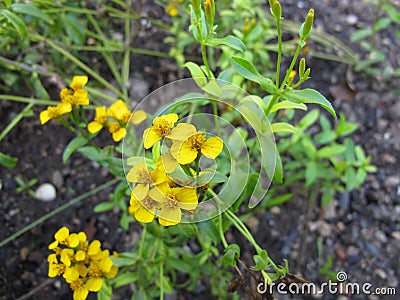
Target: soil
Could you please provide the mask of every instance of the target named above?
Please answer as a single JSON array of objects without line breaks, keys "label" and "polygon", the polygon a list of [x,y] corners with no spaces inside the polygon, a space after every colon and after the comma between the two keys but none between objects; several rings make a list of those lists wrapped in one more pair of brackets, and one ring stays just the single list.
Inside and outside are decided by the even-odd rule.
[{"label": "soil", "polygon": [[[323,283],[328,277],[317,271],[327,262],[329,255],[333,258],[332,271],[346,271],[349,283],[371,283],[373,287],[395,287],[399,295],[400,205],[400,119],[399,78],[384,79],[383,74],[373,78],[361,73],[356,73],[353,67],[335,62],[307,57],[307,65],[312,69],[311,78],[306,85],[317,89],[329,99],[338,113],[343,113],[348,120],[359,123],[360,127],[352,136],[372,158],[371,163],[379,168],[377,173],[368,175],[366,182],[361,188],[352,192],[337,195],[331,205],[321,210],[319,203],[308,212],[308,200],[301,193],[295,194],[294,199],[257,217],[257,222],[247,222],[261,245],[267,249],[275,261],[289,260],[291,272],[314,282]],[[43,127],[37,118],[41,108],[34,108],[35,117],[25,118],[2,141],[0,151],[19,158],[18,166],[13,169],[0,168],[1,224],[0,241],[68,201],[112,179],[107,170],[75,153],[66,164],[62,164],[62,154],[66,145],[75,136],[54,121]],[[47,247],[57,229],[67,224],[74,231],[82,230],[104,242],[105,247],[122,252],[138,238],[136,228],[131,226],[128,234],[119,227],[119,210],[94,215],[93,208],[97,203],[108,200],[111,187],[76,204],[32,229],[0,248],[0,300],[17,299],[72,299],[71,293],[67,285],[58,280],[47,280]],[[313,7],[316,13],[315,22],[316,30],[322,30],[337,37],[347,44],[360,56],[365,55],[359,47],[348,42],[351,33],[372,23],[376,15],[376,9],[374,5],[360,1],[301,1],[287,0],[282,3],[285,19],[298,21],[305,16],[309,7]],[[143,89],[137,93],[149,92],[164,84],[183,76],[171,60],[135,55],[133,71]],[[16,176],[26,181],[37,178],[39,182],[33,188],[50,181],[57,189],[57,198],[50,202],[42,202],[31,197],[26,190],[16,194]],[[392,26],[382,32],[375,46],[386,54],[385,64],[400,68],[400,40],[393,34],[399,27]],[[165,49],[162,44],[162,35],[155,29],[142,27],[140,31],[141,47],[156,50]],[[7,102],[0,102],[1,129],[5,127],[17,112],[23,109],[24,105]],[[352,295],[350,299],[384,299],[376,295]],[[204,299],[205,295],[195,295],[181,294],[180,299]],[[151,9],[157,18],[163,15],[162,9]],[[244,260],[254,254],[245,250],[242,255]],[[400,9],[400,1],[392,1],[393,5]],[[284,295],[274,295],[279,299],[287,299]],[[106,140],[107,136],[103,135],[99,138]],[[142,12],[148,13],[148,6]],[[125,299],[117,295],[115,299]],[[348,299],[342,295],[339,299]]]}]

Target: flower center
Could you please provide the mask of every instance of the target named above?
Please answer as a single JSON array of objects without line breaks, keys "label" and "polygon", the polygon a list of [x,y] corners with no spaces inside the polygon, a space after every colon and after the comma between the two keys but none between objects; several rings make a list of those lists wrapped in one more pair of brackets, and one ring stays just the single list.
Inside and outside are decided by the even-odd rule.
[{"label": "flower center", "polygon": [[158,121],[156,125],[155,123],[154,126],[158,132],[161,136],[165,137],[171,127],[171,123],[166,120],[162,119]]},{"label": "flower center", "polygon": [[82,279],[78,279],[70,283],[70,286],[72,290],[78,290],[83,288],[84,287],[84,283]]},{"label": "flower center", "polygon": [[95,265],[91,265],[90,268],[89,272],[89,276],[92,278],[95,278],[102,277],[102,273],[99,267]]},{"label": "flower center", "polygon": [[157,205],[157,202],[150,198],[151,197],[146,197],[143,201],[143,205],[145,208],[152,209]]},{"label": "flower center", "polygon": [[200,133],[196,133],[188,138],[188,142],[191,144],[193,149],[200,150],[206,139],[206,137],[204,134]]},{"label": "flower center", "polygon": [[167,198],[166,205],[170,207],[171,208],[173,208],[177,206],[178,202],[176,199],[175,195],[174,195],[170,193],[167,196]]}]

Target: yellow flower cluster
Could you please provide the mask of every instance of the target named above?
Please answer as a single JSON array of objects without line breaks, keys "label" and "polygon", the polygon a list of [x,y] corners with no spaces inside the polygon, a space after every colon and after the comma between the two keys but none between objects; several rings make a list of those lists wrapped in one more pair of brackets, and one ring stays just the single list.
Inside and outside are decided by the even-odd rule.
[{"label": "yellow flower cluster", "polygon": [[174,17],[178,15],[178,9],[176,4],[178,3],[182,3],[184,1],[182,0],[172,0],[172,2],[171,2],[166,6],[165,11],[167,13],[171,16]]},{"label": "yellow flower cluster", "polygon": [[144,147],[148,149],[152,147],[159,141],[166,139],[166,145],[171,145],[168,148],[168,154],[162,155],[157,162],[157,166],[154,170],[150,171],[147,167],[144,162],[139,162],[133,166],[127,175],[127,180],[135,184],[131,197],[129,211],[132,216],[137,220],[141,222],[152,222],[156,216],[160,224],[165,226],[176,225],[181,221],[182,215],[181,209],[192,211],[197,207],[198,203],[197,190],[191,187],[180,186],[169,178],[167,174],[174,172],[179,165],[187,165],[200,158],[201,155],[215,159],[221,152],[223,148],[223,142],[220,138],[215,136],[207,138],[205,134],[198,131],[192,124],[182,123],[175,125],[178,120],[178,115],[174,114],[167,114],[155,118],[152,126],[146,129],[143,134]]},{"label": "yellow flower cluster", "polygon": [[77,105],[89,105],[89,100],[87,90],[82,88],[87,84],[88,80],[88,76],[74,76],[69,88],[65,88],[61,90],[60,94],[61,102],[56,106],[50,106],[45,110],[40,113],[40,120],[42,125],[46,123],[51,119],[59,117],[72,111],[73,107]]},{"label": "yellow flower cluster", "polygon": [[[126,134],[126,126],[130,119],[133,124],[138,124],[146,119],[146,113],[142,110],[136,111],[132,114],[126,105],[122,100],[118,100],[107,109],[105,106],[103,106],[96,108],[96,115],[94,120],[88,124],[88,131],[93,134],[98,132],[104,127],[108,128],[109,131],[112,135],[113,141],[118,142],[124,138]],[[110,118],[114,119],[111,121],[108,119]]]},{"label": "yellow flower cluster", "polygon": [[49,269],[48,274],[49,277],[63,276],[74,292],[73,297],[74,300],[85,300],[90,292],[98,292],[102,287],[104,278],[114,278],[118,271],[118,267],[114,265],[110,257],[109,250],[101,250],[101,244],[97,239],[89,243],[86,236],[85,232],[73,233],[70,234],[68,227],[63,227],[54,234],[55,241],[49,245],[49,249],[56,252],[48,256]]}]

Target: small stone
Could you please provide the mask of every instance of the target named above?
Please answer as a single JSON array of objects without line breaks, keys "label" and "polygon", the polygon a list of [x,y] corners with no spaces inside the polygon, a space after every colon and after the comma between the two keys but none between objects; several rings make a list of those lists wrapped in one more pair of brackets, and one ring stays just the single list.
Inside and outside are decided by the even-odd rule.
[{"label": "small stone", "polygon": [[387,275],[385,271],[381,269],[380,270],[379,268],[374,271],[374,272],[380,279],[385,280],[387,277]]},{"label": "small stone", "polygon": [[358,21],[358,16],[353,14],[351,14],[347,16],[346,19],[347,24],[351,25],[355,25]]},{"label": "small stone", "polygon": [[45,202],[49,202],[55,200],[56,196],[56,190],[54,186],[52,184],[48,183],[43,183],[45,184],[40,185],[36,191],[35,194],[35,198],[38,200]]},{"label": "small stone", "polygon": [[380,241],[383,243],[387,242],[387,238],[385,234],[381,231],[379,230],[375,232],[375,237]]},{"label": "small stone", "polygon": [[60,171],[58,170],[57,170],[53,172],[51,180],[54,185],[58,188],[60,188],[62,187],[64,183],[64,179]]},{"label": "small stone", "polygon": [[60,289],[61,287],[61,281],[60,280],[56,280],[54,283],[54,287],[57,289]]},{"label": "small stone", "polygon": [[271,209],[271,213],[275,215],[279,215],[281,212],[281,208],[278,206],[273,206]]},{"label": "small stone", "polygon": [[27,258],[29,253],[29,249],[27,247],[23,247],[20,251],[20,257],[22,261],[25,261]]},{"label": "small stone", "polygon": [[391,233],[391,236],[396,240],[400,240],[400,231],[395,231]]},{"label": "small stone", "polygon": [[400,177],[398,176],[387,176],[385,183],[388,186],[395,186],[400,184]]},{"label": "small stone", "polygon": [[383,153],[383,160],[387,163],[391,164],[395,164],[396,162],[396,158],[393,156],[389,154],[385,153],[384,155]]},{"label": "small stone", "polygon": [[337,256],[340,260],[345,260],[346,258],[346,252],[344,247],[340,245],[338,245],[335,247],[335,251]]}]

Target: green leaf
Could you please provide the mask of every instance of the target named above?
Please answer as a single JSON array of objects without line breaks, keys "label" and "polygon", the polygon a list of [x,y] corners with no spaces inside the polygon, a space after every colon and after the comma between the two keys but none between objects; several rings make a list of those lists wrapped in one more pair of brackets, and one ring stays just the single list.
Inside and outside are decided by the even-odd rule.
[{"label": "green leaf", "polygon": [[63,155],[62,160],[64,164],[68,161],[69,158],[72,154],[74,152],[78,149],[85,145],[87,143],[87,139],[83,137],[77,137],[75,138],[69,142],[64,151]]},{"label": "green leaf", "polygon": [[279,152],[280,151],[276,151],[276,162],[274,175],[273,180],[274,183],[282,183],[283,181],[283,170],[282,161]]},{"label": "green leaf", "polygon": [[374,25],[373,27],[376,32],[387,28],[391,23],[391,20],[388,18],[380,18]]},{"label": "green leaf", "polygon": [[230,35],[227,36],[221,39],[219,38],[214,38],[208,41],[207,44],[209,46],[214,47],[222,44],[230,47],[238,51],[243,52],[246,50],[245,44],[238,38],[234,36]]},{"label": "green leaf", "polygon": [[95,213],[99,213],[113,209],[115,207],[115,203],[111,202],[104,202],[100,203],[94,207],[94,211]]},{"label": "green leaf", "polygon": [[317,157],[322,158],[328,158],[338,154],[342,153],[346,150],[345,146],[341,145],[334,145],[330,146],[327,146],[322,148],[317,151]]},{"label": "green leaf", "polygon": [[88,147],[83,147],[78,150],[78,152],[79,152],[89,159],[96,162],[100,162],[101,160],[100,152],[98,148],[90,146],[86,146]]},{"label": "green leaf", "polygon": [[0,165],[1,165],[7,168],[13,168],[17,165],[18,159],[7,155],[1,152],[0,153]]},{"label": "green leaf", "polygon": [[296,103],[289,101],[282,101],[273,105],[270,111],[271,113],[277,111],[281,109],[296,109],[307,110],[307,106],[304,104],[300,103]]},{"label": "green leaf", "polygon": [[19,13],[30,15],[35,17],[41,19],[50,24],[54,24],[54,21],[46,14],[41,10],[32,4],[15,3],[11,5],[11,8],[14,12]]},{"label": "green leaf", "polygon": [[307,163],[305,173],[305,183],[306,187],[310,187],[315,181],[317,178],[318,170],[318,166],[316,162],[315,161],[311,161]]},{"label": "green leaf", "polygon": [[284,122],[277,122],[279,123],[275,123],[271,124],[272,132],[276,132],[274,133],[280,132],[284,132],[293,133],[297,132],[297,128],[292,125],[288,123]]},{"label": "green leaf", "polygon": [[65,26],[65,29],[68,35],[75,43],[79,45],[83,45],[85,41],[85,29],[81,21],[78,20],[75,16],[71,15],[64,15],[66,14],[62,15],[63,22]]},{"label": "green leaf", "polygon": [[129,272],[117,276],[114,280],[115,284],[115,288],[119,288],[119,287],[127,285],[134,282],[138,279],[139,275],[138,272]]},{"label": "green leaf", "polygon": [[372,35],[372,29],[370,28],[363,28],[354,32],[350,37],[350,41],[354,42],[358,42],[363,39],[371,35]]},{"label": "green leaf", "polygon": [[253,64],[253,63],[246,59],[240,57],[234,56],[231,60],[235,70],[245,78],[249,80],[253,81],[257,83],[264,89],[271,94],[273,94],[275,89],[275,86],[272,80],[268,78],[263,77],[257,70]]},{"label": "green leaf", "polygon": [[193,62],[187,62],[187,63],[183,65],[190,70],[188,71],[190,72],[192,77],[198,86],[201,88],[207,84],[207,79],[205,74],[200,67],[200,66]]},{"label": "green leaf", "polygon": [[303,103],[318,104],[332,114],[332,116],[336,119],[337,117],[335,112],[331,104],[322,94],[317,91],[313,89],[305,88],[307,89],[299,90],[290,90],[284,93],[282,96],[283,99],[291,101],[297,103]]},{"label": "green leaf", "polygon": [[298,125],[302,130],[304,130],[308,128],[316,122],[318,118],[320,113],[318,109],[313,109],[313,110],[306,114],[300,121]]},{"label": "green leaf", "polygon": [[266,203],[266,207],[270,207],[278,205],[283,203],[291,199],[293,195],[291,193],[287,193],[289,194],[286,194],[279,196],[275,198],[269,199]]},{"label": "green leaf", "polygon": [[0,15],[2,15],[7,18],[7,19],[13,26],[17,31],[21,38],[25,38],[28,34],[27,28],[24,22],[17,16],[12,12],[8,10],[2,9],[0,11]]},{"label": "green leaf", "polygon": [[319,144],[326,144],[331,142],[335,140],[337,136],[335,132],[331,130],[330,130],[319,133],[315,138],[315,142]]},{"label": "green leaf", "polygon": [[220,239],[219,238],[219,231],[216,225],[213,220],[209,220],[207,221],[200,222],[198,223],[199,233],[199,238],[200,236],[203,241],[210,241],[217,245]]},{"label": "green leaf", "polygon": [[239,258],[240,256],[240,247],[236,244],[231,244],[226,248],[224,249],[225,253],[222,259],[223,266],[226,267],[231,266],[235,266],[236,264],[236,258]]}]

